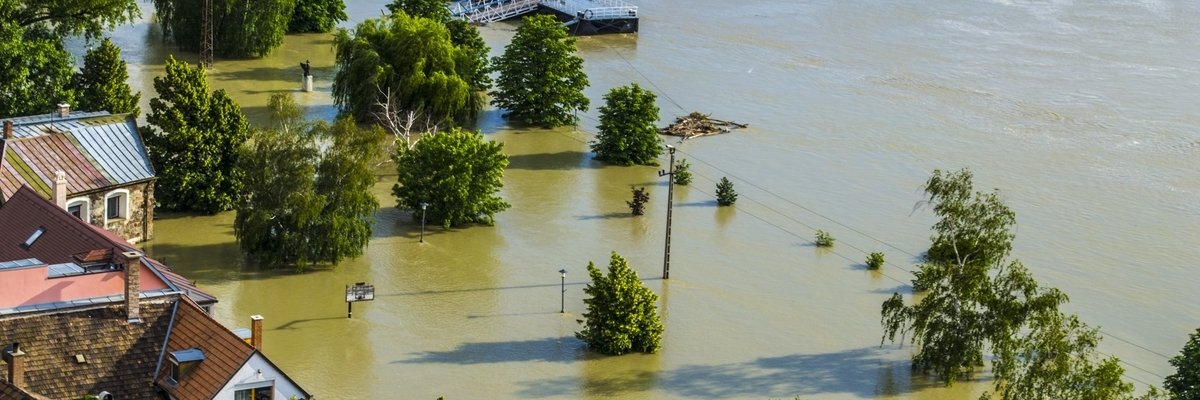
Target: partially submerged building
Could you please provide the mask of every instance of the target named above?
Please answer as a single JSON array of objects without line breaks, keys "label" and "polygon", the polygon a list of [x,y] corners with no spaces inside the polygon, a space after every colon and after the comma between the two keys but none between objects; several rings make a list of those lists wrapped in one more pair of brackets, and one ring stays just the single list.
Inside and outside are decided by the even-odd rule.
[{"label": "partially submerged building", "polygon": [[114,233],[132,243],[152,239],[153,231],[155,173],[134,117],[128,114],[112,115],[107,112],[71,112],[65,104],[56,113],[7,119],[3,121],[3,134],[0,138],[0,204],[5,203],[21,186],[27,186],[40,196],[51,201],[83,221]]},{"label": "partially submerged building", "polygon": [[20,187],[0,208],[0,309],[0,350],[5,368],[0,369],[0,399],[78,399],[88,396],[118,399],[312,399],[310,395],[262,354],[262,317],[252,316],[249,337],[243,338],[218,323],[204,309],[217,301],[156,260],[146,257],[120,237],[86,223],[25,187]]}]

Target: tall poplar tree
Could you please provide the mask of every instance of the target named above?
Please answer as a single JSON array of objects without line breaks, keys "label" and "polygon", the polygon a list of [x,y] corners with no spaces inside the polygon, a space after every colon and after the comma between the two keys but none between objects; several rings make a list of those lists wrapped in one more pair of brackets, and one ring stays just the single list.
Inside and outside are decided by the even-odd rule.
[{"label": "tall poplar tree", "polygon": [[135,117],[140,115],[139,101],[141,97],[141,92],[134,94],[127,82],[128,75],[126,62],[120,58],[120,50],[110,39],[106,38],[101,41],[100,46],[88,51],[84,58],[84,65],[74,78],[78,109],[88,111],[108,111],[114,114],[130,113]]},{"label": "tall poplar tree", "polygon": [[589,100],[583,93],[583,89],[588,86],[588,79],[583,69],[583,60],[576,55],[575,39],[567,35],[566,28],[551,15],[526,16],[502,55],[493,59],[494,69],[500,73],[493,94],[492,105],[506,110],[505,118],[541,127],[552,127],[576,123],[575,110],[588,110]]},{"label": "tall poplar tree", "polygon": [[151,110],[146,120],[152,125],[143,130],[148,153],[157,170],[156,197],[162,207],[173,210],[192,211],[210,214],[232,209],[242,190],[244,174],[238,164],[239,148],[249,135],[249,125],[240,108],[223,90],[211,91],[203,69],[169,57],[166,61],[166,76],[154,78],[154,87],[159,96],[150,101]]}]

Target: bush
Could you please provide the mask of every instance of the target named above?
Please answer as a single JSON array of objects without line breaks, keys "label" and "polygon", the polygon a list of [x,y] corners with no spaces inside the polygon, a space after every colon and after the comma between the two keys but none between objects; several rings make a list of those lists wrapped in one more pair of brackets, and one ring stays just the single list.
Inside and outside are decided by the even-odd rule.
[{"label": "bush", "polygon": [[633,215],[644,215],[644,206],[649,200],[649,196],[644,187],[641,188],[632,188],[632,194],[633,196],[632,201],[627,201]]},{"label": "bush", "polygon": [[732,182],[727,179],[727,177],[723,177],[716,187],[716,195],[719,206],[728,206],[733,205],[736,201],[738,196],[736,192],[734,191]]},{"label": "bush", "polygon": [[869,254],[866,260],[866,264],[869,270],[877,270],[881,268],[884,263],[884,254],[880,252],[873,252]]},{"label": "bush", "polygon": [[817,230],[815,244],[819,247],[833,247],[835,240],[829,233],[822,230]]},{"label": "bush", "polygon": [[676,164],[674,169],[673,178],[674,184],[679,185],[687,185],[691,183],[693,178],[689,170],[690,166],[686,159],[681,159]]}]

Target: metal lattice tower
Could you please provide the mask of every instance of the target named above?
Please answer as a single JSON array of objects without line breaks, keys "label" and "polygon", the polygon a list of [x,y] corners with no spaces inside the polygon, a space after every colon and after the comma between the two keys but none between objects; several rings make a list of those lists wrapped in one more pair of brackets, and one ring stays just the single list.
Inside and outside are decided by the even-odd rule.
[{"label": "metal lattice tower", "polygon": [[212,10],[212,0],[204,0],[202,22],[202,41],[200,51],[200,63],[207,68],[211,68],[213,61],[213,49],[214,43],[213,39]]}]

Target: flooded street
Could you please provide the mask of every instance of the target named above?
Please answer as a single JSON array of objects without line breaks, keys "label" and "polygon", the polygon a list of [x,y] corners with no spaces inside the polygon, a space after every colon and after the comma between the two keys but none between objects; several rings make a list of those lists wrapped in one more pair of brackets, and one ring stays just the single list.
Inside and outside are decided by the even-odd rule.
[{"label": "flooded street", "polygon": [[[1072,297],[1067,309],[1105,332],[1101,352],[1121,357],[1130,380],[1158,385],[1172,370],[1167,362],[1200,324],[1200,275],[1194,267],[1200,254],[1200,54],[1199,5],[1187,2],[1127,2],[1116,4],[965,2],[899,5],[862,1],[796,3],[760,0],[741,2],[641,0],[641,33],[579,39],[593,110],[583,114],[579,128],[513,130],[494,109],[483,112],[478,126],[511,156],[502,195],[513,207],[497,216],[496,225],[447,230],[431,225],[419,244],[420,224],[393,207],[394,167],[383,164],[375,190],[382,204],[367,253],[331,269],[306,272],[264,271],[244,263],[232,233],[233,213],[204,217],[162,215],[147,250],[220,299],[213,314],[229,327],[248,326],[252,313],[265,316],[265,351],[294,379],[322,399],[381,398],[675,398],[958,399],[978,397],[989,382],[960,382],[950,389],[909,373],[909,347],[880,346],[879,304],[895,291],[908,292],[916,255],[928,247],[932,212],[915,207],[932,169],[972,168],[977,188],[998,188],[1018,219],[1014,252],[1043,284],[1059,287]],[[667,186],[654,167],[613,167],[593,160],[588,146],[605,91],[634,81],[658,93],[663,123],[693,110],[752,125],[749,130],[677,144],[697,176],[691,187],[676,187],[670,280],[661,280]],[[659,355],[593,356],[577,339],[588,260],[604,265],[614,249],[629,260],[650,289],[659,294],[665,332]],[[337,114],[329,92],[334,67],[331,35],[298,35],[262,60],[219,60],[209,73],[211,85],[228,91],[254,121],[263,122],[270,94],[291,91],[312,118],[331,119]],[[162,44],[147,1],[146,20],[112,33],[130,64],[131,81],[142,94],[144,114],[167,55],[196,60]],[[377,286],[376,301],[355,304],[353,319],[347,319],[344,286],[364,280]],[[736,208],[717,208],[712,192],[722,176],[730,177],[740,195]],[[349,26],[379,14],[386,1],[348,1]],[[630,186],[647,186],[652,203],[643,217],[628,216]],[[513,34],[514,22],[480,28],[497,55]],[[316,92],[297,92],[303,60],[312,60]],[[887,254],[882,272],[867,272],[862,261],[872,251]],[[832,251],[811,246],[816,228],[838,238]],[[560,268],[566,268],[565,314],[559,314]]]}]

